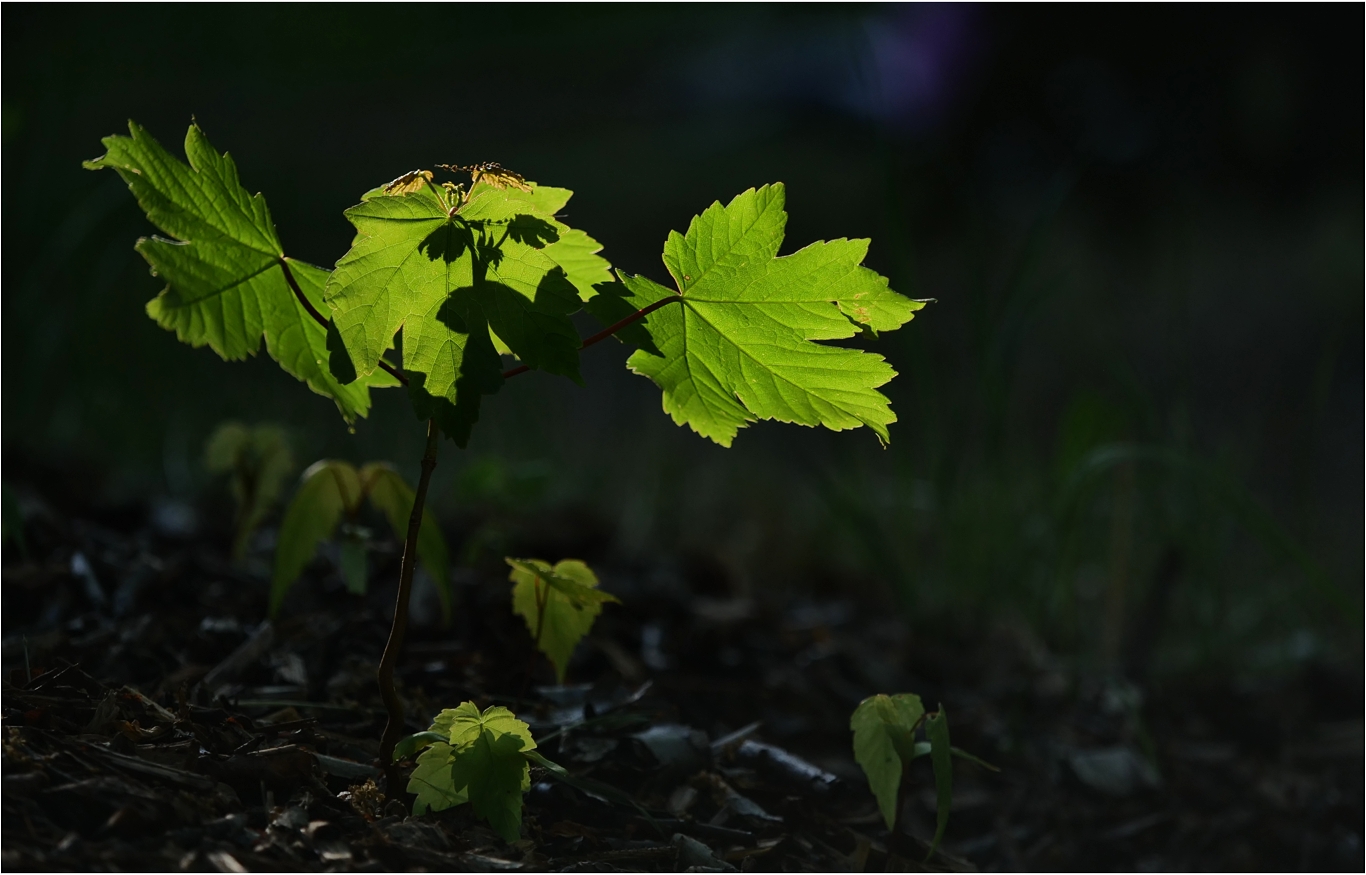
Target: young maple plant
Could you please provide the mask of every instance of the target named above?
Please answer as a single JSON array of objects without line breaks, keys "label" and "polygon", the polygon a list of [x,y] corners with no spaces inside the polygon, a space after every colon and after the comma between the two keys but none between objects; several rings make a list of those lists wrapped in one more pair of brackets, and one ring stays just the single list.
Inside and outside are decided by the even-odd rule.
[{"label": "young maple plant", "polygon": [[[154,226],[170,237],[143,237],[135,247],[167,286],[146,307],[151,318],[192,346],[208,346],[225,359],[244,359],[264,347],[285,371],[334,401],[346,422],[368,415],[371,389],[405,385],[416,416],[428,423],[421,472],[408,518],[393,623],[377,676],[389,718],[381,743],[382,762],[389,763],[403,727],[403,710],[392,680],[405,632],[425,499],[442,433],[464,447],[486,397],[512,377],[536,369],[579,381],[579,351],[613,335],[635,349],[627,366],[661,387],[665,412],[703,436],[728,447],[741,427],[762,418],[839,430],[868,426],[885,444],[894,415],[880,388],[896,374],[881,355],[820,343],[899,328],[924,304],[891,291],[885,278],[862,265],[869,241],[837,239],[779,256],[786,222],[782,184],[749,189],[724,206],[714,202],[682,232],[670,231],[662,256],[672,286],[610,268],[595,240],[557,218],[572,192],[531,182],[495,164],[435,167],[465,182],[438,181],[434,170],[416,170],[367,192],[345,214],[358,233],[331,271],[288,257],[263,197],[242,187],[233,159],[214,150],[196,124],[184,140],[187,163],[175,158],[134,122],[129,135],[104,138],[107,154],[84,165],[119,172]],[[581,341],[569,317],[584,308],[607,327]],[[401,360],[390,360],[401,332]]]}]

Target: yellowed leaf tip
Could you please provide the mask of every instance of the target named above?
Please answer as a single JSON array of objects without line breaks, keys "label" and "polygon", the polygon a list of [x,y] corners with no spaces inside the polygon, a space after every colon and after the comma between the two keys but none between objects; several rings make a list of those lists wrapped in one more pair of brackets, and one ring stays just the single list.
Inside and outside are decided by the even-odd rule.
[{"label": "yellowed leaf tip", "polygon": [[433,173],[428,170],[416,170],[405,174],[392,181],[384,186],[385,193],[391,195],[405,195],[414,193],[420,190],[433,179]]},{"label": "yellowed leaf tip", "polygon": [[471,175],[471,186],[482,182],[497,189],[514,188],[527,192],[533,190],[522,175],[506,168],[495,162],[485,162],[466,166],[456,165],[440,165],[444,168],[457,172],[465,172]]}]

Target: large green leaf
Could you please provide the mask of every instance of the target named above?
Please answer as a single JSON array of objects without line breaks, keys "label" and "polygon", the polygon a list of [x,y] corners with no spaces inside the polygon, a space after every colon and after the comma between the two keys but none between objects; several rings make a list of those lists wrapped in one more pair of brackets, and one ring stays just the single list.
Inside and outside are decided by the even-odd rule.
[{"label": "large green leaf", "polygon": [[285,513],[278,536],[270,599],[270,615],[276,617],[289,589],[315,554],[318,543],[332,535],[344,513],[354,513],[363,497],[359,475],[353,466],[343,461],[323,460],[312,465],[303,473],[301,485]]},{"label": "large green leaf", "polygon": [[514,611],[525,619],[529,632],[555,667],[558,681],[563,683],[570,658],[579,641],[588,633],[605,602],[620,602],[616,597],[598,588],[599,582],[593,571],[582,561],[569,559],[560,561],[552,567],[545,561],[533,559],[515,559],[510,557],[505,559],[512,568],[510,579],[514,585],[512,598]]},{"label": "large green leaf", "polygon": [[431,743],[420,757],[407,789],[420,795],[413,813],[420,814],[428,808],[439,810],[469,799],[476,813],[485,818],[499,835],[509,842],[516,841],[520,834],[522,795],[530,787],[529,764],[522,754],[537,747],[528,726],[504,707],[494,706],[482,712],[473,702],[465,702],[456,708],[441,711],[430,731],[448,734],[450,744]]},{"label": "large green leaf", "polygon": [[904,768],[916,754],[913,733],[924,717],[924,709],[920,698],[913,694],[899,694],[891,696],[879,694],[862,701],[851,716],[850,725],[854,735],[853,743],[855,758],[864,772],[889,830],[893,828],[897,809],[897,798]]},{"label": "large green leaf", "polygon": [[186,164],[168,153],[143,128],[130,121],[130,136],[105,137],[106,155],[83,164],[88,169],[112,168],[125,180],[151,222],[173,239],[142,238],[135,247],[168,286],[146,306],[150,316],[185,342],[197,347],[207,345],[225,359],[243,359],[256,353],[264,335],[268,353],[291,375],[305,382],[313,390],[334,400],[347,423],[368,413],[370,388],[398,384],[384,372],[347,385],[340,384],[327,367],[326,329],[310,315],[287,284],[285,264],[315,309],[322,307],[322,290],[329,272],[311,265],[286,258],[263,196],[249,194],[241,184],[232,157],[215,151],[196,124],[190,127],[185,140]]},{"label": "large green leaf", "polygon": [[[355,374],[370,375],[400,328],[403,332],[403,357],[415,410],[421,418],[435,417],[445,433],[463,446],[478,415],[480,397],[502,387],[502,364],[494,336],[528,366],[578,379],[578,336],[568,316],[580,307],[581,286],[590,286],[602,273],[591,239],[574,233],[553,217],[571,195],[567,190],[531,185],[529,191],[496,187],[480,182],[464,201],[454,187],[418,183],[394,191],[374,190],[345,214],[358,230],[350,251],[341,259],[327,285],[326,296]],[[551,258],[558,252],[565,265]]]},{"label": "large green leaf", "polygon": [[885,444],[888,425],[895,420],[887,398],[876,390],[896,374],[880,355],[817,343],[898,328],[924,305],[889,290],[886,279],[862,265],[869,241],[841,239],[813,244],[790,255],[778,257],[786,222],[783,185],[775,184],[741,194],[724,207],[717,202],[693,220],[686,234],[670,233],[663,256],[676,288],[670,289],[642,277],[622,274],[627,312],[676,296],[678,300],[646,316],[645,325],[654,349],[642,348],[629,358],[629,368],[655,381],[664,390],[664,409],[678,422],[727,447],[740,427],[761,418],[841,430],[867,424]]},{"label": "large green leaf", "polygon": [[[360,469],[360,477],[362,486],[372,503],[383,512],[400,543],[404,543],[415,497],[414,491],[391,465],[381,462],[369,462]],[[433,515],[428,508],[424,508],[418,536],[417,549],[418,557],[437,588],[444,620],[449,620],[451,608],[451,588],[447,546]]]}]

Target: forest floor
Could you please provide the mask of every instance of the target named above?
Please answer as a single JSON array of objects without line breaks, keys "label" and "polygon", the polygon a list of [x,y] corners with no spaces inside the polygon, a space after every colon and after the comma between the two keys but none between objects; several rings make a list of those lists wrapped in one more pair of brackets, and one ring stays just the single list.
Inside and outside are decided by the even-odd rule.
[{"label": "forest floor", "polygon": [[[457,612],[450,629],[435,623],[430,599],[419,599],[399,675],[411,731],[424,731],[437,711],[465,702],[506,705],[530,723],[543,753],[579,778],[577,789],[533,768],[520,841],[507,845],[463,806],[414,818],[405,793],[386,800],[376,754],[384,717],[373,677],[389,626],[396,545],[372,553],[372,593],[348,595],[324,558],[299,582],[278,622],[266,622],[263,552],[253,573],[226,562],[223,535],[194,529],[184,507],[59,508],[56,501],[26,513],[25,550],[5,546],[3,573],[3,868],[8,871],[692,871],[1363,870],[1363,737],[1361,680],[1323,667],[1265,682],[1199,676],[1139,684],[1080,676],[1022,626],[1005,623],[973,633],[912,627],[884,607],[843,599],[740,598],[707,583],[707,566],[598,567],[604,586],[624,600],[607,608],[569,670],[570,685],[555,687],[544,659],[530,663],[527,629],[511,611],[506,573],[491,562],[457,574]],[[950,715],[954,743],[1000,768],[956,764],[953,808],[943,849],[926,861],[936,801],[928,762],[916,762],[898,829],[888,832],[852,754],[848,721],[855,704],[874,692],[915,692]],[[570,536],[524,551],[550,559],[603,552]]]}]

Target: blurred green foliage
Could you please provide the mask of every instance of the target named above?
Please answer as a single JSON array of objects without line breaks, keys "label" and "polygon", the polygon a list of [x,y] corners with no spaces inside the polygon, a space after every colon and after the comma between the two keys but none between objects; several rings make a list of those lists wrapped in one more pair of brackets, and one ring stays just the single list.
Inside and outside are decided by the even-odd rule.
[{"label": "blurred green foliage", "polygon": [[[277,617],[291,587],[314,557],[321,542],[335,537],[339,547],[338,569],[349,592],[362,595],[368,591],[368,550],[372,530],[358,523],[367,504],[386,520],[394,538],[402,545],[406,537],[415,498],[414,490],[393,466],[384,462],[368,462],[358,469],[347,461],[328,459],[316,461],[302,474],[299,487],[285,512],[279,528],[270,595],[270,616]],[[450,622],[452,600],[447,543],[430,508],[424,508],[416,546],[418,559],[433,583],[439,598],[443,622]]]},{"label": "blurred green foliage", "polygon": [[251,536],[278,500],[286,480],[296,469],[286,430],[277,425],[263,424],[248,426],[236,421],[220,423],[205,444],[204,465],[211,474],[227,475],[228,485],[236,506],[232,555],[238,563],[244,559]]}]

